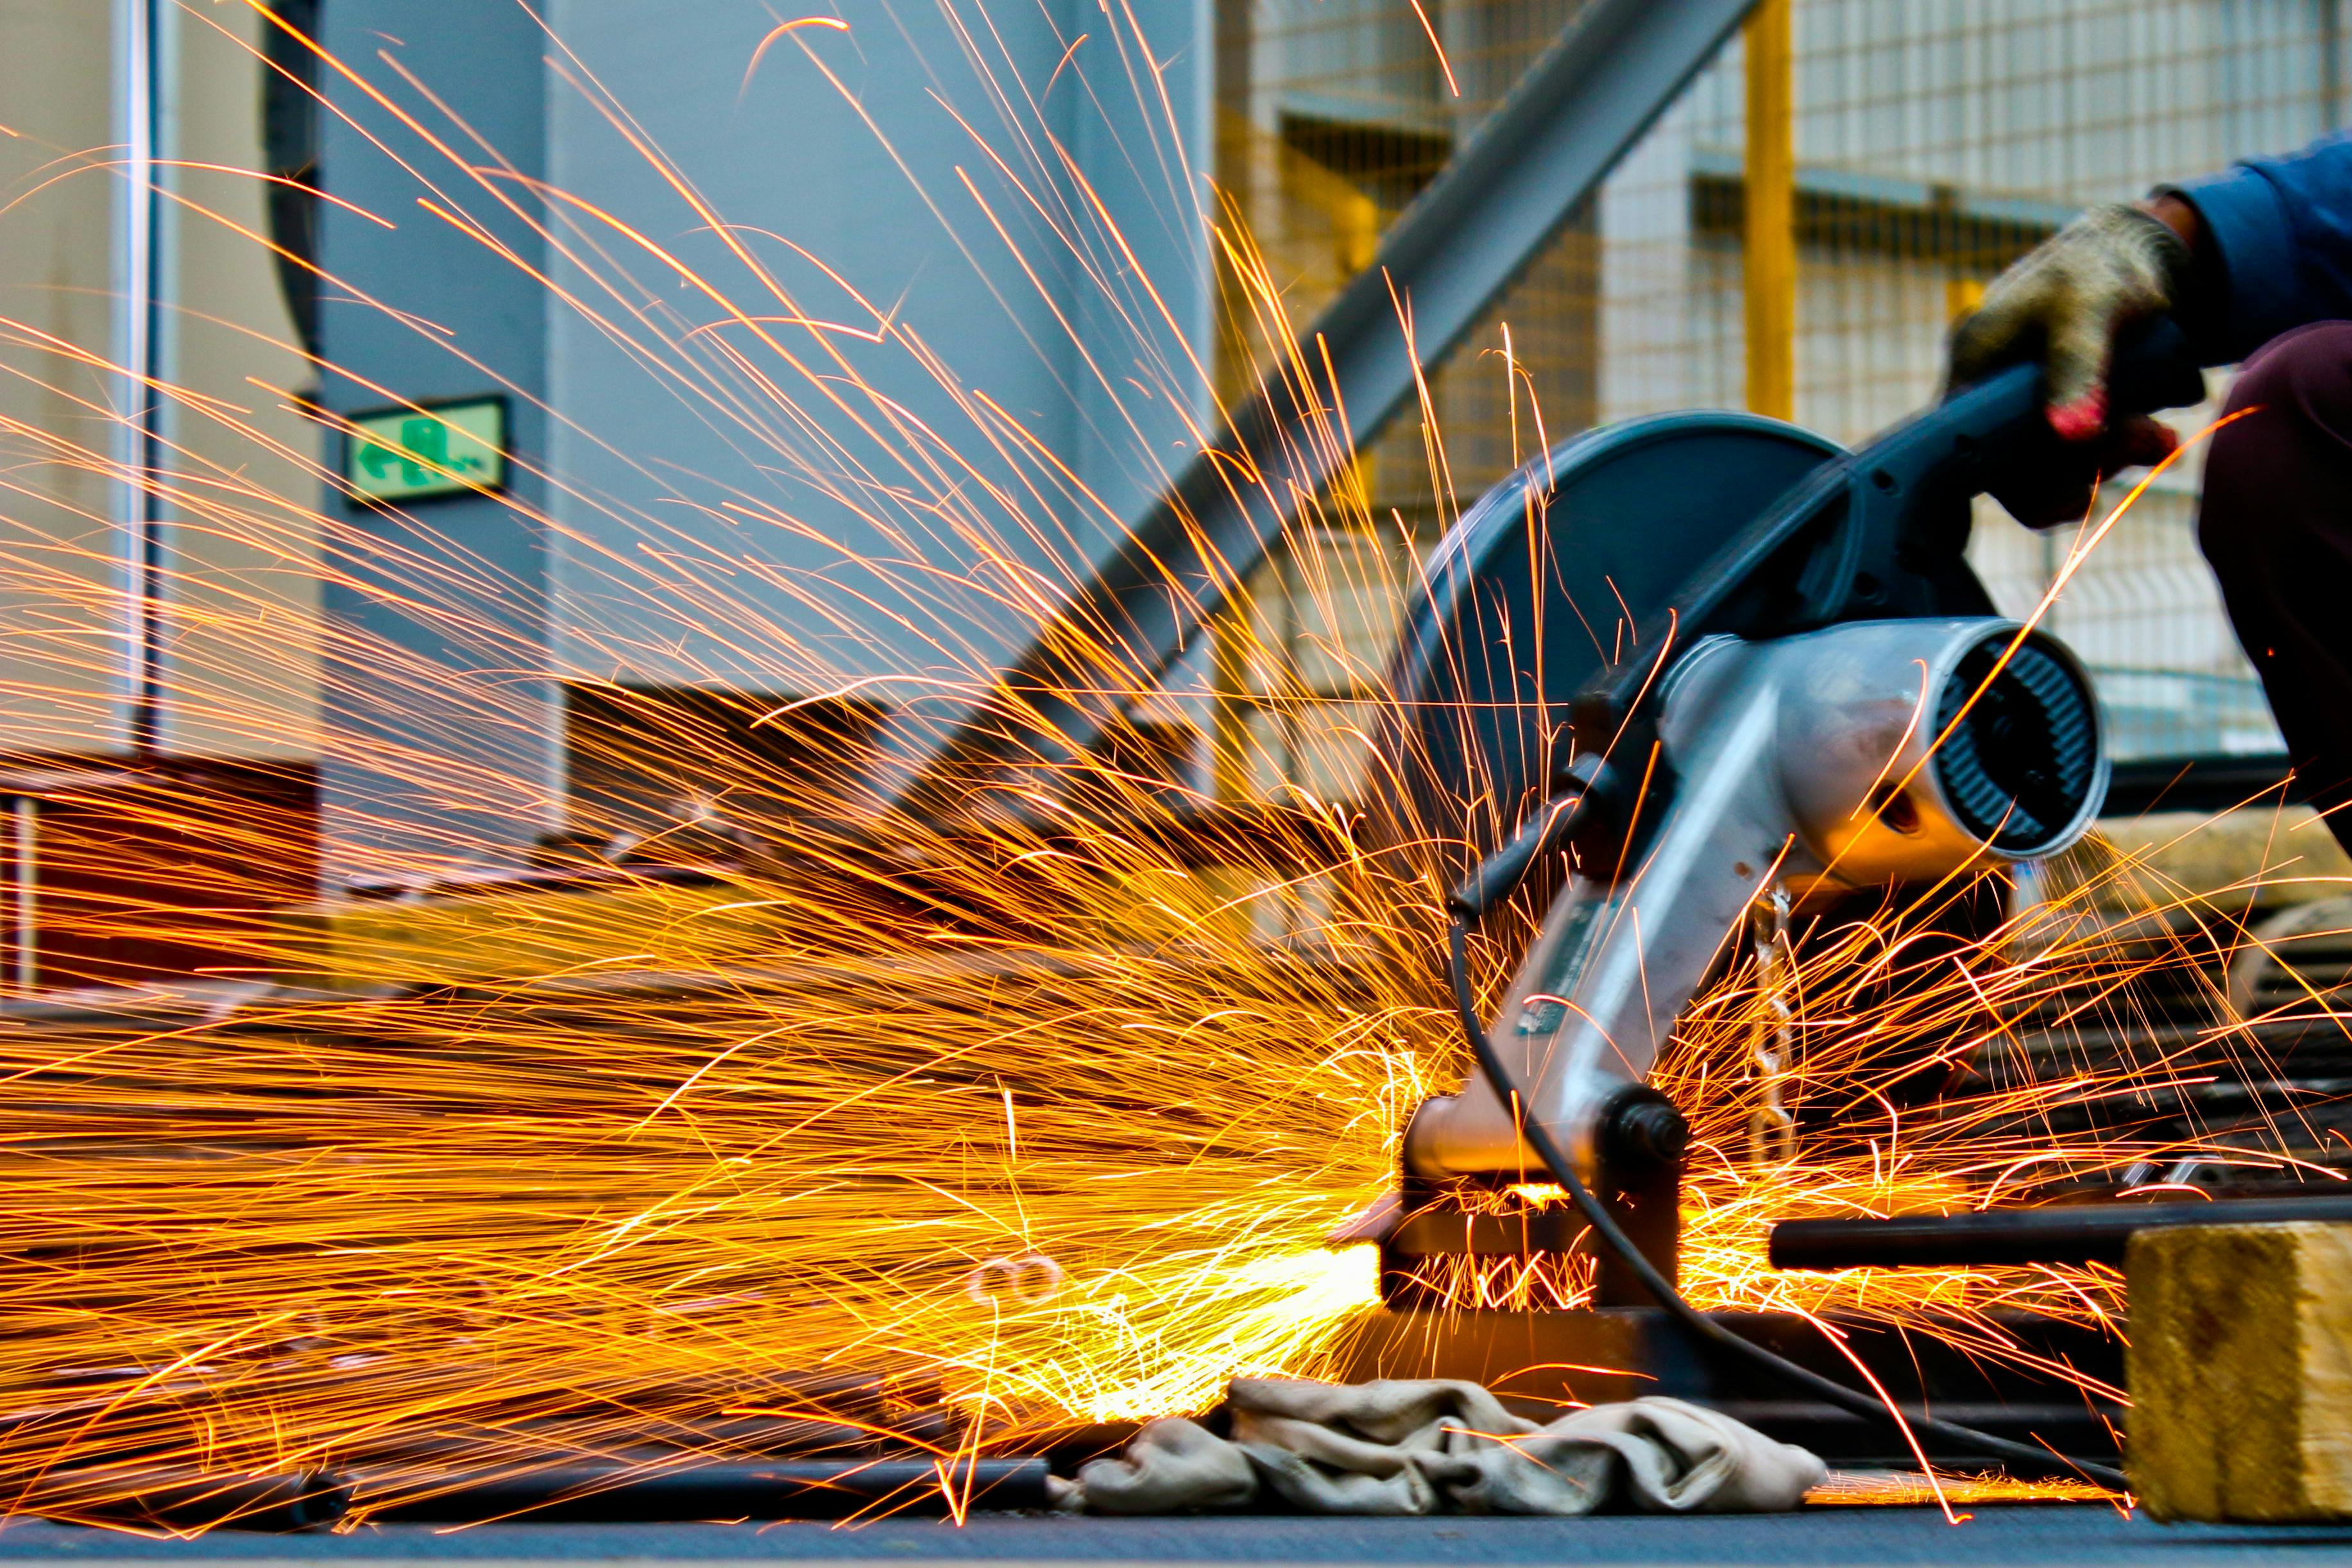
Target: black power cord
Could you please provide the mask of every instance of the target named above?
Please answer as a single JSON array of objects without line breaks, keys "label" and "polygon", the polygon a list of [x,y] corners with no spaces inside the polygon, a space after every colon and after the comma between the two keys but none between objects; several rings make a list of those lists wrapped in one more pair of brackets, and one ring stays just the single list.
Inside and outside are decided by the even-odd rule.
[{"label": "black power cord", "polygon": [[[2045,1469],[2055,1461],[2116,1492],[2129,1489],[2126,1476],[2116,1469],[1934,1417],[1923,1411],[1905,1410],[1836,1381],[1746,1339],[1691,1306],[1642,1252],[1585,1184],[1546,1126],[1525,1117],[1526,1098],[1496,1053],[1478,1015],[1470,976],[1468,942],[1472,922],[1508,894],[1482,865],[1449,902],[1449,972],[1458,1017],[1475,1058],[1494,1089],[1513,1110],[1520,1131],[1553,1178],[1568,1194],[1589,1224],[1669,1314],[1699,1338],[1746,1358],[1777,1376],[1848,1411],[1875,1421],[1897,1417],[1916,1435]],[[1554,804],[1533,832],[1520,835],[1555,841],[1565,837],[1561,817],[1574,815]],[[1522,879],[1538,856],[1516,853],[1510,870]],[[1494,859],[1510,854],[1517,840]]]}]

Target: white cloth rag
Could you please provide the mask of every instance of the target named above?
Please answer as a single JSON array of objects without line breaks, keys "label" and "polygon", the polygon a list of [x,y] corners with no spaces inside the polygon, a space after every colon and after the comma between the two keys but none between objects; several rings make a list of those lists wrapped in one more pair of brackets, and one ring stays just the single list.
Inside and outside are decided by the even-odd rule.
[{"label": "white cloth rag", "polygon": [[1380,1381],[1353,1385],[1244,1377],[1229,1385],[1230,1441],[1185,1418],[1160,1418],[1142,1427],[1122,1456],[1094,1460],[1056,1489],[1060,1506],[1119,1515],[1244,1507],[1269,1495],[1304,1511],[1337,1514],[1420,1515],[1442,1510],[1568,1516],[1625,1507],[1660,1512],[1780,1511],[1793,1508],[1827,1476],[1822,1461],[1803,1448],[1778,1442],[1727,1415],[1674,1399],[1654,1396],[1576,1411],[1544,1426],[1512,1415],[1484,1386],[1462,1381]]}]

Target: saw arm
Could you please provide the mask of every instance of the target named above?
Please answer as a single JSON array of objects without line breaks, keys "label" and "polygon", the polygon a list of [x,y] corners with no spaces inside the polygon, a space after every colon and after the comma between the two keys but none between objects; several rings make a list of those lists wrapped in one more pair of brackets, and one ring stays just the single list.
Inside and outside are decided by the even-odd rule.
[{"label": "saw arm", "polygon": [[[1577,865],[1507,992],[1488,1037],[1530,1119],[1541,1121],[1595,1185],[1604,1184],[1612,1128],[1760,891],[1772,883],[1847,889],[1940,879],[1969,866],[2033,859],[2070,844],[2096,815],[2107,775],[2089,679],[2061,644],[2009,621],[1974,617],[1860,622],[1759,643],[1721,633],[1702,641],[1676,664],[1661,696],[1655,754],[1640,764],[1644,778],[1675,777],[1673,792],[1625,794],[1632,764],[1598,772],[1578,815],[1593,812],[1612,828],[1580,832]],[[1405,1168],[1419,1177],[1525,1175],[1535,1167],[1512,1108],[1482,1075],[1457,1095],[1426,1102],[1407,1130]],[[1614,849],[1635,857],[1626,865],[1593,859]]]}]

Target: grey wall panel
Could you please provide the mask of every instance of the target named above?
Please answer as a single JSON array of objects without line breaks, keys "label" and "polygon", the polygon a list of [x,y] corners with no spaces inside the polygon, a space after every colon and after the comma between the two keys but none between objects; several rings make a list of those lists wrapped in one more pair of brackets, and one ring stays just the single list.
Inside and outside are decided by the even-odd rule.
[{"label": "grey wall panel", "polygon": [[[545,294],[523,268],[418,205],[429,194],[400,160],[436,182],[528,266],[541,251],[530,229],[364,95],[329,72],[329,99],[369,134],[326,116],[321,168],[333,195],[394,224],[390,230],[331,203],[322,212],[321,263],[333,279],[320,313],[324,357],[351,373],[327,375],[321,396],[342,412],[383,405],[387,395],[425,401],[512,388],[513,501],[475,497],[438,500],[390,515],[355,510],[331,496],[323,504],[348,527],[322,596],[328,625],[320,784],[328,877],[403,868],[436,859],[508,861],[561,815],[554,795],[554,695],[544,676],[548,552],[544,529],[532,517],[545,492],[530,470],[544,454]],[[544,169],[542,36],[523,7],[486,0],[335,0],[324,7],[324,45],[446,132],[448,123],[380,64],[390,53],[525,177]]]},{"label": "grey wall panel", "polygon": [[[876,676],[891,697],[992,666],[1027,632],[999,599],[1023,570],[1067,580],[1107,550],[1115,519],[1154,492],[1201,395],[1208,308],[1199,205],[1205,196],[1207,24],[1205,0],[1147,0],[1136,8],[1149,47],[1116,36],[1126,24],[1076,0],[987,7],[928,0],[845,7],[848,30],[806,26],[773,37],[747,75],[779,13],[756,0],[557,0],[551,19],[571,54],[550,80],[551,175],[558,188],[627,224],[724,297],[715,300],[599,216],[572,206],[552,265],[562,294],[549,304],[560,558],[559,661],[585,676],[731,685],[800,694]],[[739,256],[668,178],[665,159],[732,229]],[[656,158],[614,123],[623,111]],[[1013,571],[986,562],[1008,546]]]},{"label": "grey wall panel", "polygon": [[1073,280],[1076,317],[1093,363],[1080,370],[1078,466],[1089,489],[1108,512],[1130,522],[1139,518],[1192,455],[1192,443],[1213,424],[1210,368],[1213,296],[1205,215],[1213,213],[1213,6],[1208,0],[1132,0],[1119,10],[1140,32],[1113,26],[1095,5],[1079,5],[1073,26],[1088,38],[1073,59],[1085,59],[1075,147],[1090,189],[1112,217],[1092,234],[1099,261]]}]

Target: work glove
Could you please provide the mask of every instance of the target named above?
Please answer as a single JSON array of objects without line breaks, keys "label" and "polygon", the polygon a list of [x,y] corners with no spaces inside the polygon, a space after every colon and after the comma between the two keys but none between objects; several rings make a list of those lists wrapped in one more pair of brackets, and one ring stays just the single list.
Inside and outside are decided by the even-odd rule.
[{"label": "work glove", "polygon": [[2187,294],[2194,261],[2189,247],[2168,224],[2145,210],[2123,203],[2095,206],[2000,275],[1988,289],[1979,308],[1957,327],[1950,348],[1949,384],[1962,387],[2019,360],[2038,359],[2044,364],[2049,423],[2067,447],[2050,460],[2010,477],[1993,494],[2021,523],[2042,528],[2081,519],[2103,475],[2165,458],[2178,444],[2168,426],[2137,415],[2109,429],[2106,379],[2116,335],[2131,322],[2174,308]]}]

